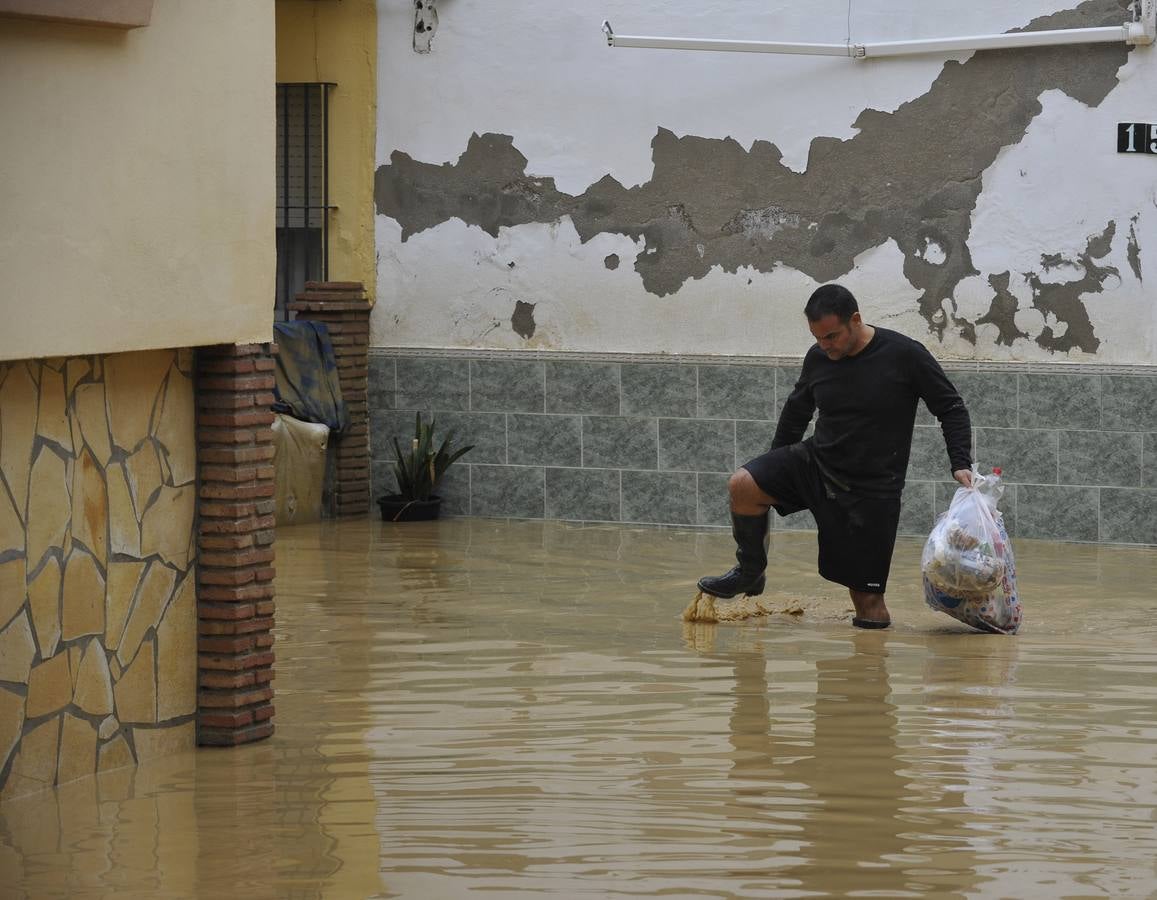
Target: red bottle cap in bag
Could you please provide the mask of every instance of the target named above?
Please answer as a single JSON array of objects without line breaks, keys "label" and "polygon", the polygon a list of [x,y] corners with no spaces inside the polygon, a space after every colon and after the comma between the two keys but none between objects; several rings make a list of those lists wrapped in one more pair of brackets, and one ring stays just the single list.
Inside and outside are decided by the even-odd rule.
[{"label": "red bottle cap in bag", "polygon": [[998,467],[994,467],[992,471],[994,476],[1000,476],[1002,473],[1002,469]]}]

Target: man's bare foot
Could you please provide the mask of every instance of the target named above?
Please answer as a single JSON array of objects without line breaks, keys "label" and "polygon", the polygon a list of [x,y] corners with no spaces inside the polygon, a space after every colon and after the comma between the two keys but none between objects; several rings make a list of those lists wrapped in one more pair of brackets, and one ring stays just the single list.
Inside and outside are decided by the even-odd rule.
[{"label": "man's bare foot", "polygon": [[884,594],[861,592],[848,589],[856,612],[852,624],[856,627],[870,629],[887,628],[891,622],[890,614],[886,606]]}]

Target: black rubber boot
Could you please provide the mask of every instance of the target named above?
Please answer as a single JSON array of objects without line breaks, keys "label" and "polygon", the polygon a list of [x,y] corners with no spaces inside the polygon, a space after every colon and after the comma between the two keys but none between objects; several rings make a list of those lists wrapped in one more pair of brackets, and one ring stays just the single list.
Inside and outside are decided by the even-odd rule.
[{"label": "black rubber boot", "polygon": [[725,574],[717,577],[705,577],[699,580],[698,587],[700,591],[721,599],[729,599],[741,594],[752,596],[760,595],[764,591],[769,533],[769,514],[751,516],[731,513],[733,536],[737,545],[736,557],[739,564]]}]

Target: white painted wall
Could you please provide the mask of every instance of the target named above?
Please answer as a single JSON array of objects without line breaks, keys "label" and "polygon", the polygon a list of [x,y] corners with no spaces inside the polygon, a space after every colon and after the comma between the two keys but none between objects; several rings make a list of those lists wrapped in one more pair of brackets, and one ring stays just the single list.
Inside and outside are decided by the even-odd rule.
[{"label": "white painted wall", "polygon": [[150,25],[129,32],[50,22],[0,21],[0,359],[98,353],[271,339],[275,265],[274,230],[274,0],[156,0]]},{"label": "white painted wall", "polygon": [[[412,4],[406,0],[379,0],[378,166],[398,149],[425,163],[454,163],[473,132],[511,134],[532,175],[554,178],[559,189],[576,195],[608,173],[629,187],[651,178],[650,142],[660,126],[681,135],[773,141],[793,170],[804,171],[813,137],[852,138],[852,124],[865,107],[888,111],[926,92],[949,56],[856,62],[838,59],[607,48],[599,25],[607,17],[618,33],[843,42],[868,41],[1005,31],[1069,7],[1055,0],[948,2],[873,0],[739,4],[710,0],[607,0],[544,5],[526,0],[443,0],[431,54],[411,51]],[[397,221],[377,215],[378,300],[373,319],[373,345],[653,353],[802,354],[811,342],[800,310],[816,281],[794,270],[713,272],[663,298],[646,292],[632,265],[643,244],[605,233],[583,245],[569,220],[504,228],[496,238],[454,219],[402,241]],[[1042,96],[1043,109],[1020,144],[1006,149],[985,173],[968,243],[980,276],[961,283],[954,298],[962,312],[974,313],[991,298],[986,276],[1008,270],[1022,309],[1029,307],[1030,292],[1019,272],[1039,271],[1042,252],[1076,256],[1111,218],[1119,227],[1109,261],[1122,275],[1087,303],[1101,345],[1096,355],[1068,354],[1073,360],[1137,364],[1156,362],[1157,319],[1124,254],[1133,216],[1144,275],[1157,282],[1157,158],[1116,154],[1116,122],[1157,120],[1151,101],[1157,87],[1157,47],[1133,50],[1116,89],[1094,110],[1061,94]],[[899,248],[888,243],[861,254],[853,271],[839,279],[859,295],[868,320],[918,336],[943,357],[1058,361],[1030,340],[998,348],[993,326],[980,326],[977,345],[952,336],[939,345],[915,307],[919,292],[904,279]],[[536,334],[528,342],[509,327],[515,299],[535,304]],[[1025,311],[1017,322],[1034,337],[1046,324],[1040,313]],[[610,252],[622,258],[614,272],[603,265]]]}]

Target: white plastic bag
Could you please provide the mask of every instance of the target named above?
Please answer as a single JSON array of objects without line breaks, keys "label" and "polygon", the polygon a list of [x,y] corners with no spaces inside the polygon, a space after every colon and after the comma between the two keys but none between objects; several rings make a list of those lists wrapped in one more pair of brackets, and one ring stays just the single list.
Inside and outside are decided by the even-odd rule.
[{"label": "white plastic bag", "polygon": [[922,560],[926,603],[930,606],[982,631],[1011,634],[1019,630],[1022,614],[1016,587],[1014,561],[1010,541],[997,505],[1004,491],[998,468],[990,477],[982,475],[973,467],[973,487],[958,489],[947,512],[938,519],[925,545]]}]

